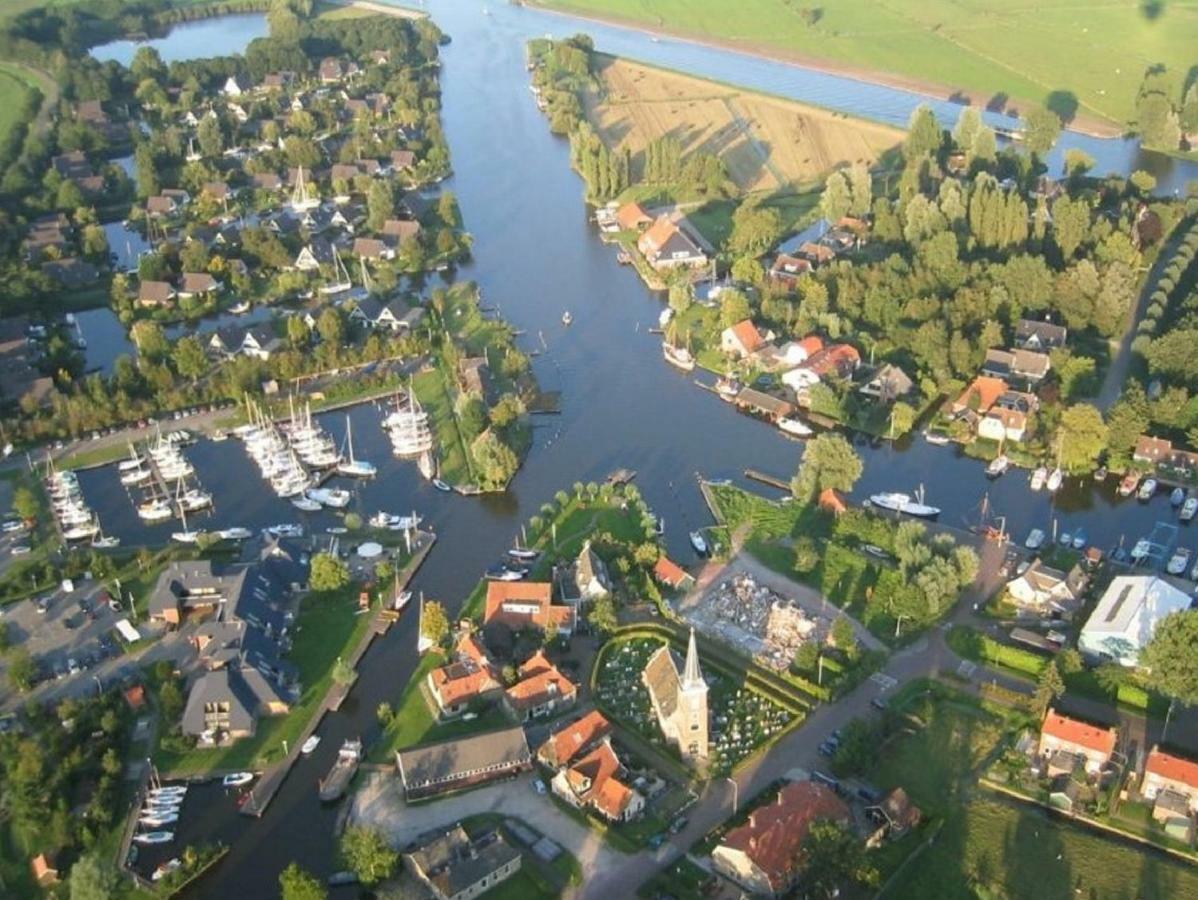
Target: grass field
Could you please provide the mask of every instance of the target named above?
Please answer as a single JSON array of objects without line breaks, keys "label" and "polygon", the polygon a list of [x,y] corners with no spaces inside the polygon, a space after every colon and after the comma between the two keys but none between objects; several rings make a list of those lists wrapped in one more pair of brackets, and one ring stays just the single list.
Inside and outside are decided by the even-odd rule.
[{"label": "grass field", "polygon": [[20,69],[0,64],[0,134],[8,134],[21,123],[23,113],[31,88],[26,76]]},{"label": "grass field", "polygon": [[741,191],[773,191],[812,183],[837,166],[859,161],[872,166],[885,151],[901,143],[901,131],[859,119],[852,119],[818,108],[747,91],[605,55],[598,74],[603,86],[602,94],[593,91],[587,98],[587,115],[610,147],[626,148],[631,152],[634,182],[643,175],[645,145],[668,134],[683,141],[683,156],[699,151],[716,154],[724,161],[730,176]]},{"label": "grass field", "polygon": [[1180,80],[1195,61],[1194,47],[1198,45],[1198,7],[1193,0],[1080,4],[1067,0],[893,0],[882,5],[871,0],[843,0],[834,4],[804,4],[783,0],[739,0],[732,15],[727,0],[536,0],[540,5],[571,12],[624,21],[828,67],[901,84],[942,96],[963,91],[980,105],[1003,93],[1016,101],[1041,103],[1053,90],[1073,93],[1087,117],[1122,123],[1132,120],[1135,98],[1146,67],[1164,63]]}]

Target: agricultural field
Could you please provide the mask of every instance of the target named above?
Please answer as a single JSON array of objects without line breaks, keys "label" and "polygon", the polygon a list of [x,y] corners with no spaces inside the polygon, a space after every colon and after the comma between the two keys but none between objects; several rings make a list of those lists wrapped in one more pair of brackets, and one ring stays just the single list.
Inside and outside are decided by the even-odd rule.
[{"label": "agricultural field", "polygon": [[1018,106],[1043,102],[1056,91],[1068,107],[1076,99],[1079,118],[1108,132],[1134,118],[1134,101],[1146,68],[1161,63],[1181,79],[1193,64],[1198,38],[1198,10],[1193,1],[1167,2],[1079,4],[1063,0],[996,2],[992,0],[897,0],[883,5],[866,0],[844,0],[835,4],[799,4],[784,0],[740,0],[732,16],[725,0],[536,0],[542,6],[664,30],[923,91],[942,97],[963,93],[975,103]]},{"label": "agricultural field", "polygon": [[723,161],[732,180],[742,192],[789,189],[816,181],[835,167],[860,162],[873,166],[885,152],[899,145],[903,135],[897,129],[813,107],[616,58],[601,56],[598,76],[603,90],[587,93],[587,116],[609,147],[630,150],[634,182],[643,177],[646,145],[666,135],[682,140],[683,157],[698,151],[718,155]]}]

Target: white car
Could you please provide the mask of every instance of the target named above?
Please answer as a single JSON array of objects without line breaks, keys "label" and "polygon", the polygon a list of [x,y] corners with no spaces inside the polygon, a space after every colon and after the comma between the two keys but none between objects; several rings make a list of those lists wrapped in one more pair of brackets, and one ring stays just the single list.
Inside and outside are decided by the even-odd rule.
[{"label": "white car", "polygon": [[15,556],[24,555],[31,552],[31,546],[23,544],[19,544],[11,547],[10,553]]},{"label": "white car", "polygon": [[536,792],[541,795],[545,795],[547,791],[544,781],[538,778],[533,781],[533,786]]},{"label": "white car", "polygon": [[12,533],[24,530],[24,524],[18,520],[5,520],[0,526],[0,530],[4,533]]}]

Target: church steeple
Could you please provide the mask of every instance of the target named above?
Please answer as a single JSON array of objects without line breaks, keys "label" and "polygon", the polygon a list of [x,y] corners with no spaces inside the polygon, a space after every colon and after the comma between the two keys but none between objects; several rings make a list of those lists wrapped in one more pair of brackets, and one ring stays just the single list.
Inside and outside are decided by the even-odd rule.
[{"label": "church steeple", "polygon": [[689,642],[682,681],[682,690],[686,690],[701,686],[705,687],[700,668],[694,628],[690,630]]}]

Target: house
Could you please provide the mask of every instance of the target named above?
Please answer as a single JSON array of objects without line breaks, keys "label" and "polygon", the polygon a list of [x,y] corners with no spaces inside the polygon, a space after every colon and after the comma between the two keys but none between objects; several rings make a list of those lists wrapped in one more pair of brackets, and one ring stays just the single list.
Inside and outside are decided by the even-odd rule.
[{"label": "house", "polygon": [[136,712],[142,709],[146,703],[146,694],[144,686],[139,684],[135,684],[124,690],[122,696],[132,712]]},{"label": "house", "polygon": [[392,151],[389,158],[391,170],[400,171],[411,169],[416,164],[416,157],[413,151],[405,149],[401,149]]},{"label": "house", "polygon": [[848,824],[851,820],[849,809],[829,787],[814,781],[790,782],[780,789],[774,801],[755,809],[744,824],[729,830],[711,854],[711,861],[716,870],[754,894],[777,896],[784,894],[795,885],[803,869],[803,846],[814,823],[827,820]]},{"label": "house", "polygon": [[504,703],[507,709],[521,721],[552,714],[572,705],[577,697],[577,686],[557,669],[541,649],[530,658],[518,670],[519,680],[504,692]]},{"label": "house", "polygon": [[31,869],[34,881],[41,888],[49,887],[59,883],[59,872],[56,866],[45,853],[38,853],[31,861]]},{"label": "house", "polygon": [[259,717],[287,714],[290,707],[271,681],[256,668],[247,664],[232,665],[202,673],[190,687],[181,723],[183,733],[198,738],[205,745],[214,746],[231,742],[253,735]]},{"label": "house", "polygon": [[[570,602],[595,600],[611,592],[611,582],[605,563],[593,549],[589,538],[584,544],[578,556],[567,571],[567,576],[563,581],[567,583]],[[567,594],[562,594],[563,600],[567,600]]]},{"label": "house", "polygon": [[409,331],[418,326],[425,316],[425,310],[421,307],[410,307],[402,300],[396,298],[384,303],[373,297],[364,297],[357,301],[349,315],[349,319],[365,327],[386,329],[394,332]]},{"label": "house", "polygon": [[751,357],[765,346],[766,340],[758,330],[751,320],[746,319],[734,325],[724,329],[721,335],[721,352],[742,359]]},{"label": "house", "polygon": [[1049,355],[1036,351],[1017,348],[1013,350],[989,349],[981,368],[981,374],[1004,379],[1019,379],[1034,384],[1044,380],[1051,368]]},{"label": "house", "polygon": [[1150,641],[1158,623],[1167,616],[1190,608],[1190,597],[1167,581],[1153,575],[1124,575],[1112,580],[1079,635],[1078,646],[1082,653],[1101,660],[1112,660],[1129,667],[1137,665],[1139,653]]},{"label": "house", "polygon": [[341,181],[351,182],[361,173],[357,165],[352,163],[348,164],[341,164],[339,163],[332,166],[330,172],[330,178],[334,181]]},{"label": "house", "polygon": [[355,239],[352,248],[352,253],[357,257],[374,261],[387,260],[393,260],[395,256],[395,251],[389,244],[380,239],[359,237]]},{"label": "house", "polygon": [[281,71],[264,74],[260,89],[263,91],[275,91],[282,90],[291,86],[295,79],[295,72],[291,71]]},{"label": "house", "polygon": [[638,202],[630,202],[624,204],[617,209],[615,216],[620,230],[641,232],[653,223],[653,219]]},{"label": "house", "polygon": [[1008,391],[1009,387],[1004,380],[988,376],[977,376],[957,399],[952,402],[951,411],[953,415],[958,416],[969,414],[981,416],[991,408],[1002,394]]},{"label": "house", "polygon": [[1007,595],[1017,606],[1041,615],[1053,612],[1070,613],[1077,608],[1087,585],[1087,578],[1080,565],[1075,565],[1068,573],[1046,566],[1041,559],[1035,559],[1023,573],[1007,584]]},{"label": "house", "polygon": [[1146,760],[1140,792],[1146,799],[1155,800],[1165,794],[1174,794],[1184,799],[1184,807],[1186,816],[1198,812],[1198,762],[1163,751],[1155,745]]},{"label": "house", "polygon": [[62,259],[45,261],[41,266],[41,271],[64,287],[71,289],[78,289],[92,284],[99,279],[99,271],[93,264],[75,257],[68,257]]},{"label": "house", "polygon": [[222,89],[223,94],[228,97],[239,97],[249,92],[252,87],[248,79],[240,75],[231,75],[226,80]]},{"label": "house", "polygon": [[987,411],[977,423],[977,437],[999,442],[1010,441],[1018,443],[1023,442],[1028,435],[1029,420],[1027,414],[1019,410],[995,406]]},{"label": "house", "polygon": [[788,341],[778,348],[773,355],[773,361],[779,368],[791,368],[805,363],[810,357],[824,348],[823,339],[816,335],[810,335],[798,341]]},{"label": "house", "polygon": [[321,83],[326,84],[338,83],[344,77],[345,72],[341,62],[337,59],[332,57],[327,57],[320,62],[318,69],[318,77]]},{"label": "house", "polygon": [[878,831],[867,842],[867,846],[876,846],[884,838],[901,836],[919,825],[922,819],[921,809],[912,803],[903,787],[896,787],[878,805],[866,807],[865,811],[870,820],[879,826]]},{"label": "house", "polygon": [[486,357],[470,357],[461,359],[458,364],[458,376],[459,384],[463,392],[486,398],[488,385],[488,367]]},{"label": "house", "polygon": [[484,624],[500,622],[515,630],[535,627],[543,630],[552,623],[565,635],[572,633],[575,620],[574,607],[552,604],[552,585],[547,582],[512,582],[492,581],[488,583],[484,615]]},{"label": "house", "polygon": [[668,644],[663,645],[649,659],[642,673],[642,681],[649,693],[652,708],[664,736],[677,747],[684,759],[693,763],[708,759],[708,687],[701,673],[694,630],[691,629],[686,658],[680,676],[678,664]]},{"label": "house", "polygon": [[414,220],[402,219],[389,219],[384,222],[382,233],[384,237],[392,246],[401,247],[418,236],[421,230],[420,222]]},{"label": "house", "polygon": [[789,415],[794,411],[793,404],[783,399],[752,388],[745,387],[737,394],[734,401],[736,406],[741,409],[764,417],[769,420],[775,422]]},{"label": "house", "polygon": [[808,241],[801,244],[795,253],[797,257],[806,261],[814,268],[834,261],[837,255],[834,249],[826,245]]},{"label": "house", "polygon": [[161,281],[142,281],[139,285],[139,289],[137,301],[138,305],[145,307],[164,307],[172,304],[176,297],[176,292],[174,288],[169,282]]},{"label": "house", "polygon": [[538,750],[537,758],[540,763],[552,769],[562,768],[612,734],[612,725],[599,710],[592,710],[577,720],[554,732]]},{"label": "house", "polygon": [[1176,474],[1189,477],[1198,467],[1198,453],[1176,449],[1168,439],[1156,438],[1143,434],[1138,440],[1133,453],[1133,460],[1158,468],[1171,470]]},{"label": "house", "polygon": [[454,661],[429,672],[426,681],[429,694],[435,701],[440,715],[444,718],[457,716],[465,712],[473,702],[495,696],[502,688],[497,671],[485,650],[473,634],[467,633],[457,642]]},{"label": "house", "polygon": [[203,272],[199,273],[183,273],[180,279],[177,295],[180,299],[187,299],[212,293],[220,289],[220,284],[210,273]]},{"label": "house", "polygon": [[82,150],[76,150],[55,156],[51,160],[51,164],[54,169],[62,178],[73,180],[94,175],[93,170],[86,156]]},{"label": "house", "polygon": [[262,360],[267,360],[282,347],[283,342],[275,333],[271,324],[267,323],[249,326],[245,331],[239,350],[240,354]]},{"label": "house", "polygon": [[695,578],[663,554],[654,565],[653,575],[661,583],[675,590],[685,587],[688,583],[692,583]]},{"label": "house", "polygon": [[277,173],[271,172],[254,173],[251,177],[251,184],[256,189],[274,192],[279,191],[283,185],[282,179]]},{"label": "house", "polygon": [[473,788],[497,779],[509,778],[531,768],[531,755],[522,726],[515,726],[448,741],[411,748],[396,753],[397,768],[409,802],[435,796],[442,793]]},{"label": "house", "polygon": [[223,181],[212,181],[204,184],[202,188],[202,194],[222,203],[234,198],[236,195],[237,191],[229,186],[227,182]]},{"label": "house", "polygon": [[404,868],[438,900],[470,900],[488,892],[517,873],[522,865],[522,854],[507,843],[500,831],[491,831],[472,840],[459,823],[438,836],[423,838],[419,846],[404,853],[402,857]]},{"label": "house", "polygon": [[669,269],[684,266],[705,266],[709,260],[704,248],[705,243],[691,227],[684,215],[676,214],[659,216],[638,238],[637,247],[650,265],[657,270]]},{"label": "house", "polygon": [[630,821],[640,815],[645,806],[645,799],[639,792],[625,783],[628,779],[622,764],[608,740],[604,739],[590,751],[559,770],[550,782],[553,793],[575,808],[590,808],[610,822]]},{"label": "house", "polygon": [[305,272],[319,272],[322,265],[333,265],[335,251],[327,239],[319,238],[304,246],[297,256],[293,266],[297,270]]},{"label": "house", "polygon": [[179,205],[174,198],[160,194],[147,198],[146,203],[146,212],[149,217],[156,218],[172,215],[179,211]]},{"label": "house", "polygon": [[1113,727],[1098,726],[1057,713],[1054,709],[1048,708],[1042,725],[1037,755],[1048,763],[1049,767],[1067,774],[1072,772],[1077,765],[1083,765],[1090,775],[1097,774],[1109,761],[1117,743],[1117,730]]},{"label": "house", "polygon": [[1045,353],[1051,350],[1062,347],[1066,344],[1068,333],[1067,329],[1063,326],[1044,321],[1021,319],[1017,324],[1014,343],[1017,348]]},{"label": "house", "polygon": [[795,369],[783,374],[782,380],[797,393],[829,377],[850,378],[860,364],[860,353],[849,344],[833,344],[824,347],[811,354],[805,362]]},{"label": "house", "polygon": [[906,396],[914,390],[914,382],[902,369],[895,365],[888,363],[879,368],[859,390],[862,395],[877,399],[883,402],[890,402]]},{"label": "house", "polygon": [[807,259],[781,252],[776,257],[768,271],[769,280],[779,287],[788,290],[794,289],[802,276],[812,271],[812,263]]}]

